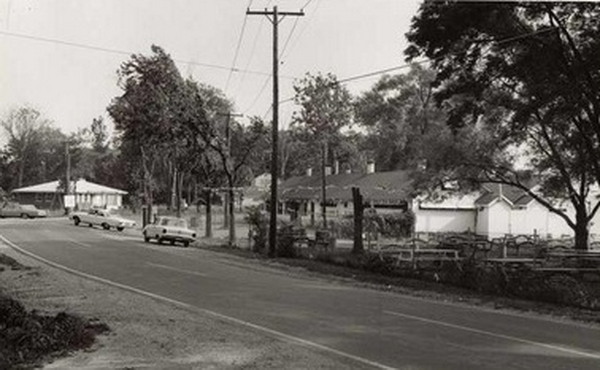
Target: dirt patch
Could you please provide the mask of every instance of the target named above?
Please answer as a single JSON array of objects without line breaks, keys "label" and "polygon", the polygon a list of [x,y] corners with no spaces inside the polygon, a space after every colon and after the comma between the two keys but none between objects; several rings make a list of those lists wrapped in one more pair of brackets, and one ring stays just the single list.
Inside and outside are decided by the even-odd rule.
[{"label": "dirt patch", "polygon": [[[106,325],[95,320],[87,320],[81,317],[64,312],[60,312],[54,315],[44,315],[34,310],[29,311],[18,301],[0,292],[0,368],[24,368],[37,367],[52,358],[63,356],[71,351],[89,348],[93,345],[96,335],[110,331]],[[15,259],[0,252],[0,264],[10,267],[12,271],[30,270],[31,268],[22,264]]]},{"label": "dirt patch", "polygon": [[31,270],[7,270],[0,274],[0,286],[4,293],[20,301],[28,309],[34,309],[47,315],[54,316],[64,311],[84,317],[97,317],[111,328],[110,334],[99,336],[94,344],[85,350],[71,353],[66,357],[54,360],[44,367],[52,369],[81,369],[85,368],[104,369],[166,368],[173,369],[229,369],[233,368],[256,369],[272,369],[293,368],[306,369],[371,368],[358,362],[333,354],[287,341],[195,311],[188,310],[166,303],[81,278],[41,264],[36,261],[7,249],[6,253],[22,264],[33,266]]}]

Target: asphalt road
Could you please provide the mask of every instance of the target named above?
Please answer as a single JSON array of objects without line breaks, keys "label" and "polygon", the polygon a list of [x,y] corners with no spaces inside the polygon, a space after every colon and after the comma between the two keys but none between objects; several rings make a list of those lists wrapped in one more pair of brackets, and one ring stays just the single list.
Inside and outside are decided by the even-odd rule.
[{"label": "asphalt road", "polygon": [[123,233],[74,226],[64,219],[52,220],[5,220],[0,220],[0,235],[27,251],[63,266],[195,307],[202,311],[299,345],[315,347],[333,357],[344,357],[355,360],[357,367],[424,369],[600,369],[600,328],[577,323],[562,322],[535,317],[422,299],[328,282],[321,279],[297,276],[210,251],[144,243],[138,230]]}]

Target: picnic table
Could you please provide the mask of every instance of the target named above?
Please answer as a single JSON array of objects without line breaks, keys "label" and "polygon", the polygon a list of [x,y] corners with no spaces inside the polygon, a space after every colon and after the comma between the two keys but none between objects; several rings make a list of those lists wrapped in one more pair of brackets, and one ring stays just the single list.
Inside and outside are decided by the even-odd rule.
[{"label": "picnic table", "polygon": [[441,263],[445,261],[459,261],[460,259],[459,252],[454,249],[450,249],[427,247],[421,247],[406,245],[388,245],[380,248],[377,252],[381,260],[389,260],[393,261],[394,266],[397,267],[404,263],[410,263],[413,268],[417,267],[419,262],[426,262]]}]

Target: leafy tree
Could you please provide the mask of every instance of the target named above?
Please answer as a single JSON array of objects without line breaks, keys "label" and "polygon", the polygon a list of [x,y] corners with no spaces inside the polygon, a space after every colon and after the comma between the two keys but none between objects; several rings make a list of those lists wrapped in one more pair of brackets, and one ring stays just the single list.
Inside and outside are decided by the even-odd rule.
[{"label": "leafy tree", "polygon": [[294,101],[300,107],[299,111],[294,113],[293,123],[304,129],[321,148],[322,207],[323,224],[327,228],[326,205],[325,170],[330,148],[330,143],[339,136],[342,129],[352,123],[352,99],[350,94],[344,86],[340,85],[336,77],[332,74],[324,75],[320,74],[314,75],[308,74],[294,85],[295,94]]},{"label": "leafy tree", "polygon": [[[122,95],[113,99],[108,111],[114,122],[119,139],[121,154],[129,163],[130,176],[138,178],[132,185],[142,189],[145,202],[152,205],[154,193],[158,188],[157,175],[156,171],[161,161],[166,158],[175,163],[175,169],[185,165],[189,153],[183,154],[187,149],[187,144],[195,140],[188,135],[191,122],[198,118],[195,109],[190,104],[193,100],[188,86],[181,76],[170,56],[160,47],[152,46],[152,56],[133,55],[130,60],[122,64],[119,72],[119,84],[123,91]],[[100,125],[96,122],[96,131],[101,132]],[[103,138],[99,134],[98,141]]]},{"label": "leafy tree", "polygon": [[4,164],[7,170],[2,172],[7,177],[3,182],[7,188],[19,187],[45,181],[57,179],[65,173],[65,145],[67,137],[48,120],[42,117],[38,111],[29,107],[22,107],[11,110],[6,117],[0,123],[7,135],[8,141],[4,153]]},{"label": "leafy tree", "polygon": [[421,152],[430,134],[436,131],[437,127],[443,123],[443,111],[435,103],[433,99],[434,90],[432,84],[435,78],[435,72],[414,63],[408,73],[391,76],[386,74],[374,85],[372,89],[363,94],[355,103],[357,123],[366,128],[367,133],[365,146],[372,151],[372,157],[380,170],[389,170],[414,168],[422,157]]},{"label": "leafy tree", "polygon": [[[587,248],[589,222],[596,213],[600,203],[588,204],[591,186],[600,184],[600,68],[600,6],[592,3],[475,3],[426,1],[421,7],[407,36],[411,44],[407,51],[409,59],[424,56],[428,57],[436,71],[437,100],[446,104],[449,127],[453,130],[436,155],[427,161],[427,171],[432,178],[458,178],[466,183],[491,182],[508,184],[520,188],[558,215],[575,231],[575,246],[579,249]],[[568,199],[575,209],[575,219],[571,218],[551,199]],[[528,160],[523,169],[514,164],[524,153]],[[540,185],[539,191],[533,191],[529,184],[532,179]]]},{"label": "leafy tree", "polygon": [[[227,195],[227,214],[229,229],[229,242],[232,246],[236,242],[234,204],[235,195],[234,188],[248,184],[255,175],[250,164],[260,159],[268,145],[268,131],[264,123],[259,118],[253,118],[247,127],[241,125],[232,119],[233,104],[227,99],[221,91],[211,86],[203,84],[195,84],[196,92],[207,117],[207,123],[198,132],[204,143],[212,153],[210,158],[217,159],[224,176]],[[229,141],[227,137],[226,131],[229,131]]]}]

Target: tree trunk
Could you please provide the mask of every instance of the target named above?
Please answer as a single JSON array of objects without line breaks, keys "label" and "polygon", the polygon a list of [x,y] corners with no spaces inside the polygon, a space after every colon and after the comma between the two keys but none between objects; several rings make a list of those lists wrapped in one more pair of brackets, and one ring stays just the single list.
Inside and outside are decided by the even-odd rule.
[{"label": "tree trunk", "polygon": [[207,190],[205,194],[206,198],[205,200],[206,204],[206,216],[205,237],[207,238],[211,238],[212,236],[212,223],[211,204],[212,192],[211,190]]},{"label": "tree trunk", "polygon": [[363,213],[364,209],[363,198],[360,193],[360,189],[356,187],[353,187],[352,190],[353,207],[354,215],[354,240],[352,252],[355,254],[362,254],[364,251],[363,240],[362,236],[363,232]]},{"label": "tree trunk", "polygon": [[327,150],[327,144],[325,141],[322,146],[321,177],[321,187],[322,199],[321,206],[323,225],[323,229],[327,229],[326,203],[326,172]]},{"label": "tree trunk", "polygon": [[229,237],[229,246],[234,246],[236,243],[236,234],[235,223],[234,210],[235,196],[234,191],[232,186],[230,185],[228,192],[228,205]]},{"label": "tree trunk", "polygon": [[587,220],[587,210],[585,209],[585,205],[576,208],[576,214],[575,237],[575,250],[588,250],[589,234],[589,224]]},{"label": "tree trunk", "polygon": [[223,229],[227,229],[229,225],[229,213],[228,209],[229,201],[229,191],[226,191],[223,195]]},{"label": "tree trunk", "polygon": [[175,175],[176,185],[176,211],[177,217],[181,217],[181,202],[182,198],[183,178],[183,174],[179,171],[175,171],[176,177]]}]

